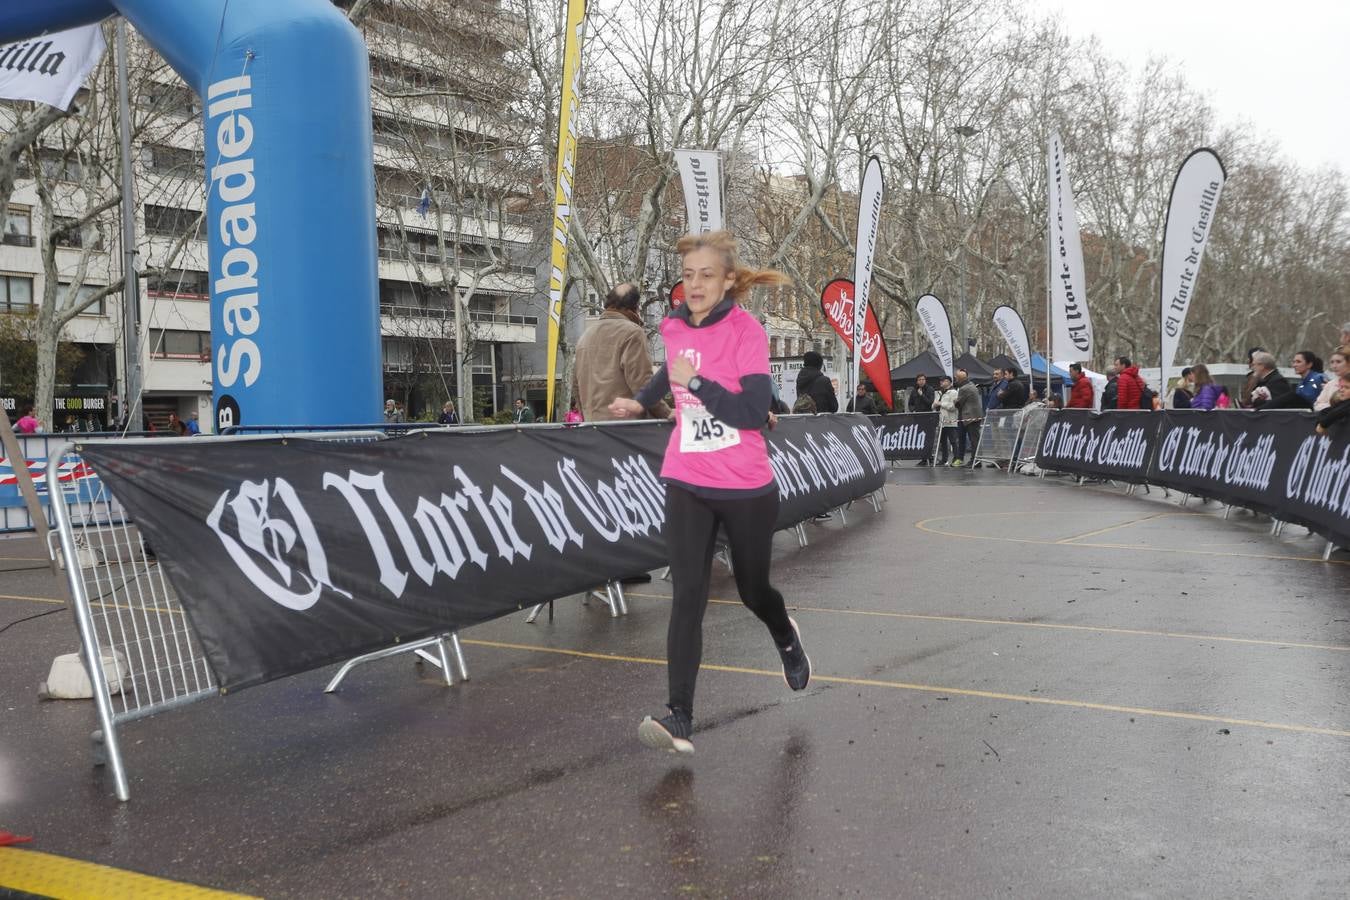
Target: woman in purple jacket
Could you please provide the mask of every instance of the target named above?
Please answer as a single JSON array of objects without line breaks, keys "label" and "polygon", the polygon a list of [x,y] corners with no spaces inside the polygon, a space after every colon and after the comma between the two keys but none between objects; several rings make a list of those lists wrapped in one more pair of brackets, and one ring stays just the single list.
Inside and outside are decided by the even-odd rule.
[{"label": "woman in purple jacket", "polygon": [[1221,386],[1216,383],[1203,363],[1191,367],[1191,375],[1195,388],[1195,395],[1190,404],[1190,408],[1212,410],[1217,406],[1222,391]]}]

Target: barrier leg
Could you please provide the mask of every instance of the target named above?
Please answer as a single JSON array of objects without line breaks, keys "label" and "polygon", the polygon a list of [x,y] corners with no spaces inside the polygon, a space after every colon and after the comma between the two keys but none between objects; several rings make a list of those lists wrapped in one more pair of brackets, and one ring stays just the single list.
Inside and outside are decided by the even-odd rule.
[{"label": "barrier leg", "polygon": [[874,510],[879,513],[880,511],[880,502],[875,491],[867,496]]},{"label": "barrier leg", "polygon": [[715,553],[715,559],[719,560],[725,565],[729,572],[734,574],[733,566],[728,547],[726,544],[719,544]]},{"label": "barrier leg", "polygon": [[553,601],[548,601],[547,604],[542,603],[534,606],[528,615],[526,620],[526,624],[533,624],[536,620],[541,610],[547,605],[549,612],[549,622],[553,621],[554,616]]},{"label": "barrier leg", "polygon": [[587,593],[586,597],[594,597],[606,603],[610,611],[611,618],[617,618],[620,614],[617,606],[607,584],[600,588],[592,590]]},{"label": "barrier leg", "polygon": [[617,581],[612,581],[607,584],[607,590],[616,602],[621,615],[628,615],[628,610],[621,583]]},{"label": "barrier leg", "polygon": [[[435,644],[440,644],[444,635],[422,639],[408,644],[401,644],[375,651],[356,657],[345,662],[324,689],[324,693],[332,693],[336,691],[349,672],[357,666],[370,662],[406,653],[415,653]],[[440,665],[438,660],[427,654],[422,658],[427,658],[435,664]],[[449,670],[447,666],[446,671],[448,676]]]},{"label": "barrier leg", "polygon": [[1233,506],[1230,504],[1225,504],[1224,516],[1222,517],[1226,520],[1229,519]]},{"label": "barrier leg", "polygon": [[842,524],[847,526],[847,522],[846,513],[845,507],[842,506],[837,509]]},{"label": "barrier leg", "polygon": [[1331,541],[1327,541],[1322,557],[1322,561],[1330,561],[1331,556],[1335,547],[1334,543]]},{"label": "barrier leg", "polygon": [[808,539],[807,534],[802,523],[798,523],[794,528],[799,544],[799,548],[805,548],[808,544]]},{"label": "barrier leg", "polygon": [[[469,680],[469,676],[464,654],[457,630],[451,634],[450,640],[456,659],[457,666],[460,673],[461,680],[465,681]],[[550,618],[552,614],[552,604],[550,601]]]},{"label": "barrier leg", "polygon": [[446,636],[442,635],[436,644],[439,658],[439,664],[442,670],[444,680],[447,687],[454,685],[453,676],[449,656]]}]

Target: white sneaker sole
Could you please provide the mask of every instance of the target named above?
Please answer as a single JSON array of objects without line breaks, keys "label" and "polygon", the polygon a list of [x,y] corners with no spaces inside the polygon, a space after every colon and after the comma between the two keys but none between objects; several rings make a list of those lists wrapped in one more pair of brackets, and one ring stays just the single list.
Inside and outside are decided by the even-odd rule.
[{"label": "white sneaker sole", "polygon": [[[806,660],[807,666],[807,683],[802,686],[801,690],[805,690],[809,685],[812,668],[809,654],[806,654],[803,647],[803,654]],[[795,619],[789,617],[789,620],[794,630],[797,642],[800,645],[801,644],[800,631]],[[783,677],[785,684],[792,690],[785,668],[783,672]]]},{"label": "white sneaker sole", "polygon": [[694,747],[691,741],[673,735],[657,721],[648,716],[639,724],[638,735],[642,744],[653,749],[688,755],[693,755]]}]

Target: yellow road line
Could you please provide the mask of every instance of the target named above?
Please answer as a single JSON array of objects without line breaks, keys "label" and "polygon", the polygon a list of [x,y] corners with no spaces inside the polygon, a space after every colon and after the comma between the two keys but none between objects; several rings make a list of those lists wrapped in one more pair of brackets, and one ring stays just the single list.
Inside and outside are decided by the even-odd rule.
[{"label": "yellow road line", "polygon": [[66,898],[70,900],[127,900],[143,898],[159,900],[222,900],[226,898],[244,898],[248,900],[248,896],[145,875],[111,867],[30,850],[0,847],[0,887],[41,897]]},{"label": "yellow road line", "polygon": [[1097,536],[1147,521],[1174,516],[1190,516],[1201,515],[1198,513],[1158,513],[1081,534],[1065,538],[1055,541],[1056,544],[1068,544],[1084,538]]},{"label": "yellow road line", "polygon": [[[815,607],[789,604],[791,610],[805,612],[928,621],[1022,627],[1055,630],[1092,632],[1243,644],[1350,652],[1350,645],[1257,639],[1203,634],[1105,626],[1049,623],[949,615],[925,614]],[[644,599],[670,600],[669,596],[664,595],[627,592],[626,596]],[[738,606],[742,605],[739,600],[710,599],[709,603]]]},{"label": "yellow road line", "polygon": [[53,604],[60,605],[64,605],[65,601],[53,598],[17,595],[0,594],[0,600],[22,601]]},{"label": "yellow road line", "polygon": [[1350,565],[1350,561],[1333,559],[1324,561],[1320,556],[1302,556],[1244,553],[1177,548],[1168,546],[1153,546],[1105,543],[1063,543],[1056,541],[954,533],[929,527],[930,523],[975,516],[982,516],[987,514],[959,515],[933,517],[914,523],[916,529],[938,536],[963,539],[1049,546],[1065,546],[1089,548],[1129,550],[1153,553],[1165,553],[1217,557],[1312,562],[1324,565]]},{"label": "yellow road line", "polygon": [[[1253,720],[1207,714],[1100,703],[1084,701],[939,686],[925,684],[817,674],[812,672],[812,681],[960,696],[1117,713],[1251,727],[1290,732],[1350,738],[1350,730]],[[462,639],[462,643],[491,648],[548,653],[602,661],[633,663],[664,666],[667,661],[660,659],[591,652],[534,645],[472,639]],[[704,663],[701,670],[769,677],[782,679],[782,671]]]}]

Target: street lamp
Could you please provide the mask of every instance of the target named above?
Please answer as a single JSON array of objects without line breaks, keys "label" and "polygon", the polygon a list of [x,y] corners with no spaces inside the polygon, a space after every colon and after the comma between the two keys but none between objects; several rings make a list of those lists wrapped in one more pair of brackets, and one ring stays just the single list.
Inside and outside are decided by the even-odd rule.
[{"label": "street lamp", "polygon": [[964,153],[965,139],[974,137],[982,132],[979,128],[967,124],[953,127],[952,132],[959,137],[958,146],[958,182],[955,193],[958,230],[962,232],[961,255],[959,274],[959,289],[961,309],[961,343],[963,354],[970,351],[967,316],[967,248],[964,230],[960,191],[966,180],[965,157]]}]

